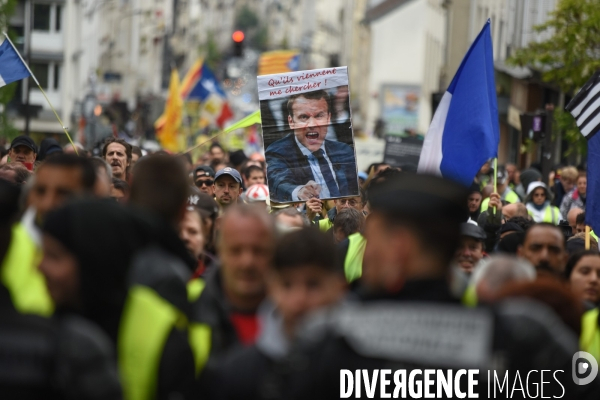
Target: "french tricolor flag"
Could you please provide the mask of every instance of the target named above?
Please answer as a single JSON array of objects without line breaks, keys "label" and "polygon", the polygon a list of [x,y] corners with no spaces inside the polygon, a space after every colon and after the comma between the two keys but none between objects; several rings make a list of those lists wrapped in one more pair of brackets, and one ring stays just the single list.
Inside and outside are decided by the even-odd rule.
[{"label": "french tricolor flag", "polygon": [[490,21],[489,19],[469,49],[437,109],[425,138],[417,172],[436,174],[462,183],[469,186],[483,164],[491,158],[496,158],[499,142],[499,124],[494,73],[492,40],[490,30]]},{"label": "french tricolor flag", "polygon": [[0,88],[15,81],[23,79],[30,76],[30,72],[18,53],[17,52],[8,38],[6,35],[6,38],[0,46]]}]

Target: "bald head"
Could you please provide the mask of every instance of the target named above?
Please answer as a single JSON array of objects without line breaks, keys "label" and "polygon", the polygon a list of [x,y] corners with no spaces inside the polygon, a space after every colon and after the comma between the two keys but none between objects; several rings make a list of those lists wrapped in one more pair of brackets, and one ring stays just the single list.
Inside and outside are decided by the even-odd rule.
[{"label": "bald head", "polygon": [[250,206],[245,204],[235,205],[229,208],[220,219],[220,223],[219,224],[221,233],[219,236],[219,244],[228,240],[228,235],[232,230],[236,230],[240,227],[237,226],[242,219],[251,220],[253,221],[252,225],[263,230],[270,235],[274,235],[275,231],[275,222],[272,216],[267,213],[265,209]]},{"label": "bald head", "polygon": [[272,218],[264,209],[245,205],[232,205],[226,212],[220,222],[219,240],[217,244],[221,261],[221,274],[224,293],[234,308],[243,311],[255,311],[266,295],[266,275],[271,264],[274,252],[274,223]]},{"label": "bald head", "polygon": [[486,185],[482,190],[482,195],[483,199],[489,198],[491,194],[492,194],[494,190],[492,185]]},{"label": "bald head", "polygon": [[572,229],[573,234],[577,234],[576,225],[576,220],[578,215],[583,213],[585,211],[580,208],[576,207],[574,207],[569,211],[567,215],[567,219],[569,224]]},{"label": "bald head", "polygon": [[511,204],[508,204],[502,207],[502,213],[507,220],[514,217],[520,217],[527,218],[529,217],[526,206],[522,203],[515,203]]}]

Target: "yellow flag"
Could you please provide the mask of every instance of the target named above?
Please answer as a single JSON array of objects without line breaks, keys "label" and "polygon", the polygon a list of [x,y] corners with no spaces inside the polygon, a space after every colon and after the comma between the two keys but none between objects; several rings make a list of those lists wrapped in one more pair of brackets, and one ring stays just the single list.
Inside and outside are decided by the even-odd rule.
[{"label": "yellow flag", "polygon": [[251,126],[255,124],[261,124],[261,117],[260,110],[258,110],[253,113],[249,115],[241,120],[233,124],[224,130],[223,133],[228,133],[234,131],[234,130]]},{"label": "yellow flag", "polygon": [[180,150],[178,139],[178,137],[182,122],[183,101],[180,95],[180,80],[176,69],[173,69],[171,75],[169,89],[169,94],[165,108],[164,117],[163,122],[160,118],[155,124],[155,128],[157,123],[162,122],[162,127],[157,132],[157,137],[160,143],[163,148],[175,152]]}]

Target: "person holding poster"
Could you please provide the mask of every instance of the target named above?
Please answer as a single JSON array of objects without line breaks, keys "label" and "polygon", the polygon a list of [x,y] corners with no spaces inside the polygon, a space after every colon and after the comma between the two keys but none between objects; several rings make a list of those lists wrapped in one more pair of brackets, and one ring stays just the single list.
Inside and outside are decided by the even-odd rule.
[{"label": "person holding poster", "polygon": [[[267,178],[271,199],[276,202],[287,202],[307,200],[311,198],[326,199],[353,196],[357,196],[359,192],[353,139],[350,118],[345,123],[332,120],[332,97],[342,93],[348,103],[347,72],[346,67],[312,71],[302,71],[281,76],[259,76],[259,95],[261,99],[261,113],[263,117],[263,130],[265,138],[265,156],[267,164]],[[284,124],[275,120],[276,112],[271,112],[268,99],[274,96],[278,99],[276,103],[281,105],[281,94],[295,93],[287,97],[283,114],[286,119],[283,132],[280,127]],[[347,132],[335,135],[338,140],[331,140],[327,138],[332,125],[335,132]],[[267,88],[261,92],[261,81],[266,82]],[[336,74],[333,79],[328,78],[328,74]],[[314,90],[303,91],[306,87]],[[307,76],[314,78],[306,81]]]}]

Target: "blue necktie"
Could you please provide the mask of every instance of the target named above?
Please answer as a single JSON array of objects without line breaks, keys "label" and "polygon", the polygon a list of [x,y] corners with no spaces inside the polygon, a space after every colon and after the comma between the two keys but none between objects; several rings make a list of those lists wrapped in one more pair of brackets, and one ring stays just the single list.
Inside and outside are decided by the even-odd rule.
[{"label": "blue necktie", "polygon": [[322,149],[318,149],[318,150],[312,153],[316,157],[318,161],[320,170],[329,190],[331,196],[335,197],[339,197],[340,193],[330,168],[329,164],[325,158],[324,153]]}]

